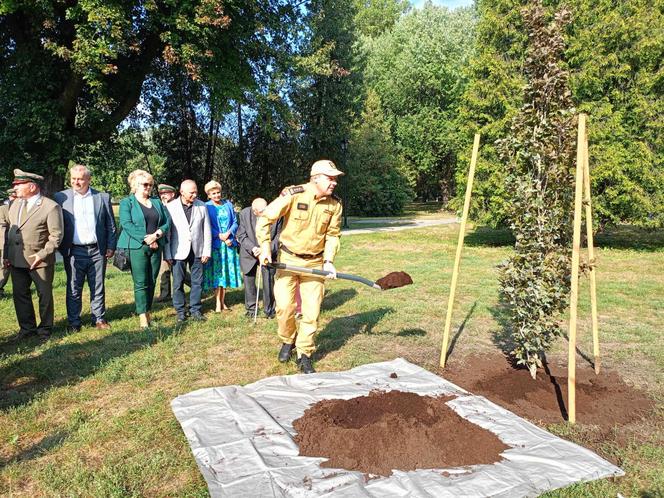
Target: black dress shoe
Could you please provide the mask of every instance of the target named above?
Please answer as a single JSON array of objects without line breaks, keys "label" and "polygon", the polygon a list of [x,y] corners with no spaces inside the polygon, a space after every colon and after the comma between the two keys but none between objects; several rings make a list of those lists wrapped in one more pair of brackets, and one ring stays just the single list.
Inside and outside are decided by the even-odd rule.
[{"label": "black dress shoe", "polygon": [[76,333],[81,331],[81,325],[69,325],[68,327],[67,325],[66,332],[69,333]]},{"label": "black dress shoe", "polygon": [[311,363],[311,361],[310,357],[306,355],[302,355],[298,360],[298,364],[299,368],[304,374],[308,374],[315,373],[315,371]]},{"label": "black dress shoe", "polygon": [[283,363],[288,362],[291,356],[294,346],[293,344],[284,344],[286,343],[282,344],[282,345],[278,355],[278,360]]},{"label": "black dress shoe", "polygon": [[32,336],[37,334],[37,331],[35,330],[21,329],[18,333],[16,337],[17,339],[21,339]]},{"label": "black dress shoe", "polygon": [[276,315],[276,313],[272,312],[274,313],[267,314],[265,315],[267,319],[274,319]]},{"label": "black dress shoe", "polygon": [[37,336],[41,339],[45,340],[50,338],[51,334],[51,329],[46,329],[40,328],[38,329],[37,330]]}]

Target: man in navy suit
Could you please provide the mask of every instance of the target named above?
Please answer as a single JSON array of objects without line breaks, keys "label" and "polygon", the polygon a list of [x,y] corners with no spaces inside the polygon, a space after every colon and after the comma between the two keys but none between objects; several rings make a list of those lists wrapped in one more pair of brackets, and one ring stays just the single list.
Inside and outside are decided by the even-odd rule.
[{"label": "man in navy suit", "polygon": [[85,281],[87,280],[90,292],[92,325],[99,329],[111,328],[105,317],[105,284],[106,260],[114,255],[117,241],[116,226],[109,194],[90,188],[91,174],[86,166],[78,164],[70,169],[70,181],[72,188],[58,192],[55,196],[55,201],[62,207],[64,222],[64,236],[59,249],[63,257],[67,280],[66,303],[69,331],[79,331],[81,327],[82,292]]}]

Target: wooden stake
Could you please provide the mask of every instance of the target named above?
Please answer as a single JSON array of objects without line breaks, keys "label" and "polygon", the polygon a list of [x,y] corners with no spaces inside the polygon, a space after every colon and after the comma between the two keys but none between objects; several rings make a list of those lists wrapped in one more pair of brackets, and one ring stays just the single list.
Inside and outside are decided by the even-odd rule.
[{"label": "wooden stake", "polygon": [[586,231],[588,250],[589,273],[590,287],[591,309],[593,345],[594,365],[595,373],[599,375],[600,369],[600,357],[596,291],[596,282],[595,263],[591,198],[588,145],[587,132],[584,138],[584,197],[586,225]]},{"label": "wooden stake", "polygon": [[470,204],[472,188],[480,141],[480,134],[475,134],[470,166],[469,171],[461,222],[450,290],[447,309],[445,326],[441,350],[440,363],[441,368],[445,367],[453,307],[458,276],[462,249],[465,235],[465,230]]},{"label": "wooden stake", "polygon": [[576,419],[575,400],[575,379],[576,367],[575,363],[576,349],[576,330],[578,298],[578,288],[580,241],[582,210],[582,201],[584,166],[584,146],[586,123],[586,115],[581,113],[578,117],[577,152],[575,183],[574,217],[573,232],[573,247],[571,267],[571,287],[569,333],[568,372],[568,421],[574,424]]}]

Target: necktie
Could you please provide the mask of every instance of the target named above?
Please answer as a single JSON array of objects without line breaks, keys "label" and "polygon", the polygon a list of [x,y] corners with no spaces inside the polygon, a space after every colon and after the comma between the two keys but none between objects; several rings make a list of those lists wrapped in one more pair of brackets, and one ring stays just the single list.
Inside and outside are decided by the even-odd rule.
[{"label": "necktie", "polygon": [[23,218],[24,212],[27,208],[27,200],[23,199],[20,201],[19,210],[17,223],[20,227],[22,216]]}]

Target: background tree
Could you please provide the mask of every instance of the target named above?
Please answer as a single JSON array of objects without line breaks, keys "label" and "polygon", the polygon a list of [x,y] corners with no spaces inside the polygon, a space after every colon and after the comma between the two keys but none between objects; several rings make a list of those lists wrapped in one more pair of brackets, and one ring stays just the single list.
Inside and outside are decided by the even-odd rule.
[{"label": "background tree", "polygon": [[252,84],[251,63],[260,47],[259,24],[276,24],[276,16],[283,10],[278,3],[267,5],[245,1],[226,3],[219,0],[197,0],[185,2],[108,2],[95,0],[83,2],[33,2],[17,0],[3,3],[0,12],[0,161],[5,172],[12,166],[22,166],[45,174],[55,188],[61,184],[65,166],[75,146],[108,139],[139,102],[144,81],[154,72],[158,61],[181,67],[194,80],[204,80],[213,93],[231,97]]},{"label": "background tree", "polygon": [[[567,28],[568,45],[565,54],[570,73],[570,85],[574,101],[578,109],[589,114],[590,165],[595,219],[600,225],[624,223],[646,226],[662,226],[664,180],[662,136],[664,103],[663,90],[664,31],[660,28],[664,21],[662,10],[650,0],[581,0],[571,4],[572,19]],[[465,169],[471,149],[470,142],[475,131],[482,133],[483,146],[477,168],[471,215],[481,223],[499,225],[507,223],[507,193],[503,188],[505,175],[493,141],[508,136],[510,121],[521,104],[522,69],[526,51],[526,32],[518,13],[523,0],[477,0],[479,18],[475,43],[475,53],[467,70],[469,82],[463,97],[459,115],[458,152],[460,159],[457,175],[459,186],[454,206],[461,206],[465,185]],[[546,3],[554,7],[563,2],[552,0]]]},{"label": "background tree", "polygon": [[500,276],[502,297],[509,305],[512,324],[512,336],[515,346],[511,353],[518,364],[527,366],[533,378],[541,364],[540,356],[550,345],[552,340],[560,331],[559,321],[568,304],[571,243],[571,221],[573,194],[573,171],[575,146],[575,118],[568,82],[569,76],[562,62],[565,47],[562,32],[569,19],[569,11],[560,10],[552,22],[540,0],[522,10],[529,37],[529,44],[524,69],[527,80],[523,106],[513,120],[509,136],[497,143],[506,172],[507,212],[511,229],[516,237],[515,253],[502,267]]},{"label": "background tree", "polygon": [[467,81],[460,69],[467,63],[472,47],[474,17],[472,9],[456,9],[452,11],[427,3],[422,9],[414,10],[403,16],[392,29],[376,39],[368,55],[367,70],[367,86],[377,93],[389,124],[391,137],[415,182],[415,193],[422,200],[438,198],[444,202],[453,194],[456,159],[454,144],[457,135],[455,119],[460,97]]},{"label": "background tree", "polygon": [[375,92],[369,91],[362,114],[351,134],[346,174],[349,178],[362,180],[347,183],[349,207],[351,214],[366,216],[396,215],[401,213],[405,204],[411,199],[412,193],[403,162],[390,136],[389,126],[384,117],[378,97]]}]

